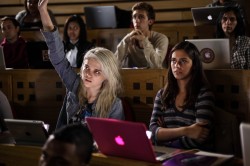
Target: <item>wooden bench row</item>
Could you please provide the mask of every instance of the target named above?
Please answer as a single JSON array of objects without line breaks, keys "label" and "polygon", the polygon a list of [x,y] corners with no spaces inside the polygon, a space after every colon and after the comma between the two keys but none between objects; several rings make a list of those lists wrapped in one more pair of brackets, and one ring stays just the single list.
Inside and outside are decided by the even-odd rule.
[{"label": "wooden bench row", "polygon": [[[182,0],[173,0],[167,1],[158,0],[154,1],[145,1],[153,5],[156,11],[156,24],[161,24],[158,26],[162,26],[162,24],[176,23],[177,24],[183,22],[188,22],[192,24],[192,16],[190,10],[191,7],[195,7],[204,6],[212,1],[210,0],[202,0],[204,1],[196,0],[188,0],[190,1]],[[126,0],[110,0],[112,1],[102,0],[93,1],[87,0],[74,0],[70,1],[62,0],[51,0],[49,3],[49,8],[54,14],[59,25],[63,26],[66,19],[69,15],[76,14],[80,14],[84,17],[84,6],[102,6],[115,5],[120,8],[126,10],[131,10],[131,7],[136,3]],[[0,16],[2,17],[6,15],[14,16],[20,11],[24,9],[24,5],[23,4],[24,0],[15,0],[10,2],[6,0],[0,1]]]},{"label": "wooden bench row", "polygon": [[[0,71],[0,88],[7,96],[14,107],[14,110],[19,117],[29,119],[40,119],[55,126],[58,115],[65,93],[65,89],[61,81],[56,72],[52,69],[46,70],[14,70]],[[250,71],[246,70],[206,70],[205,72],[211,85],[216,97],[216,105],[237,116],[240,121],[246,121],[250,122]],[[150,119],[155,96],[158,90],[163,87],[166,81],[167,69],[123,69],[121,72],[123,80],[124,92],[122,96],[126,98],[133,111],[135,120],[148,124]]]},{"label": "wooden bench row", "polygon": [[[160,0],[151,0],[145,1],[153,5],[156,11],[156,21],[153,27],[153,30],[160,32],[164,34],[169,38],[171,47],[177,43],[184,40],[188,38],[212,38],[214,31],[214,29],[210,27],[194,27],[191,11],[190,9],[193,7],[197,7],[204,6],[212,1],[210,0],[202,0],[204,1],[196,0],[170,0],[166,1]],[[131,7],[136,3],[128,0],[98,0],[94,1],[88,0],[50,0],[49,5],[49,9],[53,11],[54,14],[59,26],[59,30],[62,36],[65,21],[70,15],[75,14],[80,14],[84,20],[85,19],[84,6],[102,6],[115,5],[120,8],[126,10],[131,10]],[[115,31],[112,29],[103,29],[93,30],[87,29],[88,33],[88,39],[91,41],[95,41],[97,46],[102,46],[115,51],[117,43],[127,34],[130,29],[116,29]],[[0,1],[0,17],[7,16],[5,15],[13,16],[20,11],[24,9],[24,0],[14,0],[10,2],[6,0]],[[26,32],[24,32],[24,37],[28,39],[28,40],[36,35],[29,33],[31,35],[26,36]],[[2,38],[0,34],[0,39]]]}]

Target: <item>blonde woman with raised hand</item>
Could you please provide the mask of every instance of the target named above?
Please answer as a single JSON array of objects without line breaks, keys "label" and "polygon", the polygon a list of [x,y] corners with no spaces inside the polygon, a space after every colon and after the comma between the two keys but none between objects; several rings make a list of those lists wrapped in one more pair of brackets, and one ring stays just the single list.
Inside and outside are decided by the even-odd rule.
[{"label": "blonde woman with raised hand", "polygon": [[122,82],[117,63],[115,57],[111,51],[107,49],[99,47],[90,50],[86,53],[80,70],[80,74],[77,74],[71,67],[65,55],[64,46],[59,34],[57,27],[54,26],[49,16],[47,9],[48,0],[40,0],[38,6],[43,26],[43,30],[41,30],[44,36],[49,49],[49,57],[55,69],[65,85],[67,92],[59,117],[56,128],[59,128],[70,123],[81,123],[85,124],[85,117],[91,116],[96,117],[120,119],[124,119],[123,109],[121,100],[117,97],[122,89],[121,84]]}]

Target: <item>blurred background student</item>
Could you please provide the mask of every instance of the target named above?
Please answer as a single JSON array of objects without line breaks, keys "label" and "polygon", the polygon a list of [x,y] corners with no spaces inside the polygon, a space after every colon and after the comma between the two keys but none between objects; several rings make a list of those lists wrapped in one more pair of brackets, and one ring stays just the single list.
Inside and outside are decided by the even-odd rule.
[{"label": "blurred background student", "polygon": [[5,17],[1,19],[1,31],[4,37],[3,40],[0,45],[3,47],[4,54],[6,66],[8,68],[13,68],[17,69],[24,68],[28,68],[29,66],[28,61],[28,57],[26,47],[26,43],[24,39],[20,36],[20,25],[18,21],[14,18],[10,17]]},{"label": "blurred background student", "polygon": [[224,11],[220,13],[217,24],[216,37],[219,38],[229,38],[230,42],[231,54],[231,68],[234,69],[250,69],[250,38],[246,36],[244,24],[238,8],[236,7],[227,7]]},{"label": "blurred background student", "polygon": [[92,43],[87,40],[87,35],[86,26],[81,16],[77,15],[71,15],[66,21],[64,28],[63,38],[64,40],[66,56],[72,67],[79,68],[81,67],[85,53],[94,46]]},{"label": "blurred background student", "polygon": [[[18,22],[20,23],[20,27],[21,29],[32,28],[42,28],[42,24],[39,11],[38,10],[38,1],[40,0],[24,0],[24,2],[25,10],[23,10],[17,13],[15,17]],[[54,24],[54,25],[58,25],[57,24],[56,20],[52,12],[48,9],[49,14],[51,19]]]},{"label": "blurred background student", "polygon": [[246,33],[249,33],[247,29],[248,29],[248,22],[247,20],[245,11],[239,2],[235,0],[214,0],[213,3],[208,4],[207,7],[215,7],[219,6],[230,7],[234,7],[238,8],[238,9],[240,13],[240,17],[241,15],[246,31]]},{"label": "blurred background student", "polygon": [[39,166],[85,166],[89,165],[90,160],[91,160],[93,148],[93,139],[92,135],[89,131],[88,129],[81,125],[70,125],[64,127],[50,135],[48,139],[42,148],[42,153],[40,157],[39,164]]}]

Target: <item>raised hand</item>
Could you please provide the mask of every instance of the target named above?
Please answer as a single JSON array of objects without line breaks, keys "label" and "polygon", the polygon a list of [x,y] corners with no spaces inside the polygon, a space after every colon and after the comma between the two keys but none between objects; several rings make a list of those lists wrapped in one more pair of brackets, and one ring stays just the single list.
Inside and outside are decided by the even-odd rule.
[{"label": "raised hand", "polygon": [[47,8],[48,0],[39,0],[38,4],[38,8],[40,12],[43,11],[47,11]]},{"label": "raised hand", "polygon": [[43,25],[43,29],[46,31],[52,31],[54,28],[54,26],[49,15],[47,8],[48,2],[50,0],[39,0],[38,5],[38,9],[40,13],[41,20]]}]

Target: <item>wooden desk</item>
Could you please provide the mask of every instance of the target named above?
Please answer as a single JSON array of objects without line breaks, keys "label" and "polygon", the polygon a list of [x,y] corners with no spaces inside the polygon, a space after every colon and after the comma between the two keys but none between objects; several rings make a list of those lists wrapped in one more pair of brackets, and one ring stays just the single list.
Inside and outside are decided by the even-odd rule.
[{"label": "wooden desk", "polygon": [[[0,166],[34,166],[38,165],[39,158],[41,153],[41,147],[29,146],[17,146],[4,144],[0,144]],[[98,153],[93,153],[92,158],[90,164],[92,166],[161,166],[161,163],[149,163],[141,161],[128,159],[117,157],[106,156],[102,154]],[[234,159],[227,161],[229,162],[222,163],[224,164],[220,166],[243,166],[242,160],[238,158],[232,158]]]},{"label": "wooden desk", "polygon": [[[38,165],[39,158],[41,153],[41,147],[28,146],[24,146],[4,145],[0,145],[0,165],[2,166],[2,164],[5,166],[34,166]],[[90,166],[130,166],[128,165],[135,166],[159,166],[162,164],[158,163],[149,163],[141,161],[127,159],[123,158],[106,156],[102,154],[98,153],[94,153],[92,156],[91,162]]]}]

